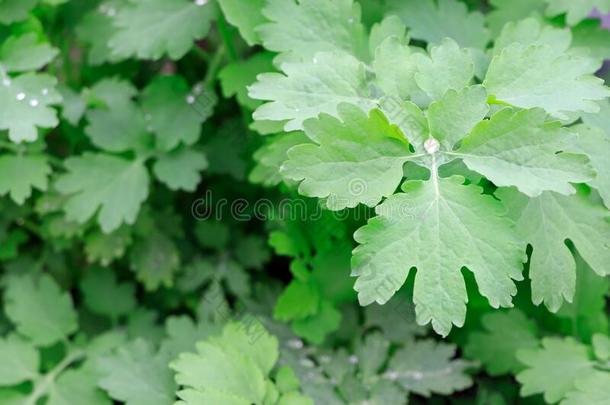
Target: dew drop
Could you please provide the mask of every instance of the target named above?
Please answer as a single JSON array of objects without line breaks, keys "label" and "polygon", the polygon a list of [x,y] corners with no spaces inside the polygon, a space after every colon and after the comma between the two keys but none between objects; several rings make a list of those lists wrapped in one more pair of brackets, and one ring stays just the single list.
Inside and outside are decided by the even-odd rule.
[{"label": "dew drop", "polygon": [[151,121],[152,119],[152,115],[147,113],[146,115],[145,113],[144,119],[147,121]]},{"label": "dew drop", "polygon": [[115,9],[111,7],[107,9],[106,14],[109,17],[114,17],[116,14],[116,9]]},{"label": "dew drop", "polygon": [[154,132],[154,127],[152,125],[148,125],[150,126],[147,126],[147,132]]},{"label": "dew drop", "polygon": [[26,97],[25,93],[21,92],[16,95],[16,99],[19,101],[23,101]]},{"label": "dew drop", "polygon": [[198,95],[202,93],[203,89],[203,88],[201,84],[196,84],[193,89],[193,93],[197,94]]},{"label": "dew drop", "polygon": [[39,105],[39,101],[35,99],[31,99],[29,103],[31,107],[37,107]]},{"label": "dew drop", "polygon": [[293,349],[299,349],[303,348],[304,344],[302,343],[304,342],[299,339],[292,339],[287,342],[288,346]]},{"label": "dew drop", "polygon": [[198,6],[205,6],[203,5],[207,4],[208,0],[195,0],[195,4]]},{"label": "dew drop", "polygon": [[427,139],[424,143],[424,148],[428,154],[434,154],[439,151],[440,147],[440,142],[436,139],[431,137]]},{"label": "dew drop", "polygon": [[41,91],[41,94],[44,96],[48,95],[49,91],[47,88],[43,88]]},{"label": "dew drop", "polygon": [[9,87],[11,84],[11,83],[10,79],[6,78],[5,77],[2,81],[2,83],[5,87]]},{"label": "dew drop", "polygon": [[194,104],[195,102],[195,96],[191,95],[188,95],[186,99],[187,103],[190,104]]},{"label": "dew drop", "polygon": [[358,362],[358,357],[354,355],[351,355],[348,359],[348,361],[352,364],[357,364]]}]

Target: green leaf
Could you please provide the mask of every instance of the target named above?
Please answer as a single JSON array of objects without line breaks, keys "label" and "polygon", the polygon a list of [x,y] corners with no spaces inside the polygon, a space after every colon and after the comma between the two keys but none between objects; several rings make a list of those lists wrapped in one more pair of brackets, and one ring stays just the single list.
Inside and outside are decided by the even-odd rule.
[{"label": "green leaf", "polygon": [[312,61],[300,63],[283,63],[282,68],[283,73],[270,73],[260,74],[256,83],[249,87],[249,96],[255,99],[272,101],[259,107],[253,115],[256,120],[268,120],[279,121],[288,120],[284,128],[287,131],[299,130],[303,128],[303,121],[309,118],[314,118],[323,112],[337,117],[337,108],[340,103],[348,102],[358,106],[367,112],[375,106],[374,100],[369,97],[369,92],[365,65],[350,55],[342,53],[335,53],[323,52],[315,55]]},{"label": "green leaf", "polygon": [[150,141],[151,136],[148,132],[143,112],[131,99],[136,91],[128,82],[116,81],[110,79],[99,83],[92,89],[92,93],[106,103],[105,107],[90,109],[86,114],[88,124],[85,128],[85,132],[95,146],[108,152],[121,152],[144,149]]},{"label": "green leaf", "polygon": [[0,155],[0,172],[2,175],[0,178],[0,196],[9,194],[14,202],[20,205],[24,203],[32,194],[32,189],[37,189],[41,191],[47,191],[48,177],[51,173],[51,167],[48,165],[46,157],[42,155],[30,155],[18,154],[16,155]]},{"label": "green leaf", "polygon": [[39,365],[40,361],[38,350],[30,343],[21,338],[18,335],[12,334],[3,339],[0,337],[0,356],[3,360],[0,364],[0,385],[5,386],[10,386],[33,380],[38,376]]},{"label": "green leaf", "polygon": [[248,45],[252,46],[260,43],[261,41],[257,32],[256,28],[268,20],[263,16],[262,12],[267,0],[219,0],[218,2],[228,22],[237,27],[242,37]]},{"label": "green leaf", "polygon": [[97,213],[97,220],[104,232],[109,233],[118,228],[122,223],[133,224],[136,219],[142,203],[148,195],[148,189],[149,177],[145,167],[141,161],[131,161],[118,157],[102,154],[86,153],[82,156],[69,158],[64,162],[68,172],[60,177],[56,184],[57,190],[68,197],[65,208],[68,219],[83,223],[87,221]]},{"label": "green leaf", "polygon": [[114,21],[116,30],[108,42],[114,56],[122,59],[132,57],[143,59],[159,59],[165,55],[174,60],[182,58],[191,48],[195,40],[205,37],[208,32],[216,10],[213,2],[198,2],[187,0],[176,0],[169,2],[165,0],[132,0],[126,7],[119,9]]},{"label": "green leaf", "polygon": [[556,118],[567,119],[570,112],[596,112],[600,109],[594,101],[603,99],[610,96],[610,91],[603,84],[602,80],[591,75],[599,68],[591,59],[559,52],[549,45],[536,45],[524,46],[515,42],[493,58],[483,84],[487,89],[489,94],[501,102],[524,108],[540,107]]},{"label": "green leaf", "polygon": [[180,263],[180,257],[177,247],[169,237],[163,233],[157,230],[153,230],[136,242],[131,250],[130,259],[131,268],[136,274],[136,278],[142,283],[147,290],[154,291],[163,285],[169,287],[173,284],[174,273],[179,269]]},{"label": "green leaf", "polygon": [[45,43],[38,43],[37,35],[33,33],[29,33],[18,36],[12,36],[5,40],[0,49],[0,69],[3,68],[7,72],[24,72],[30,70],[37,70],[46,65],[57,56],[58,50]]},{"label": "green leaf", "polygon": [[589,51],[591,56],[602,60],[610,58],[610,32],[606,29],[602,28],[598,20],[586,20],[572,28],[573,41],[572,46],[577,49],[585,49]]},{"label": "green leaf", "polygon": [[87,258],[90,263],[99,263],[103,266],[107,266],[115,260],[124,256],[127,248],[132,242],[131,229],[125,225],[112,232],[106,234],[97,229],[85,236],[84,243],[84,248]]},{"label": "green leaf", "polygon": [[15,324],[18,332],[29,339],[37,346],[49,346],[66,338],[77,330],[77,320],[70,295],[62,291],[52,278],[46,274],[37,279],[31,276],[9,276],[5,293],[5,311],[10,320]]},{"label": "green leaf", "polygon": [[50,387],[47,405],[71,405],[77,403],[81,403],[89,405],[111,405],[112,401],[97,387],[97,376],[92,370],[81,367],[77,370],[70,369],[62,373]]},{"label": "green leaf", "polygon": [[415,54],[418,72],[415,75],[415,79],[419,87],[427,93],[433,100],[437,100],[443,97],[446,92],[451,89],[456,90],[460,90],[470,83],[474,75],[474,64],[470,53],[465,49],[461,49],[456,42],[451,39],[447,38],[441,41],[439,45],[430,47],[429,56],[422,54]]},{"label": "green leaf", "polygon": [[[119,283],[114,272],[109,269],[94,268],[89,270],[80,282],[80,288],[83,294],[85,305],[94,313],[107,316],[115,320],[121,315],[125,315],[132,311],[136,306],[134,285],[130,283]],[[111,301],[107,298],[112,296]]]},{"label": "green leaf", "polygon": [[268,0],[262,14],[271,22],[258,27],[257,31],[265,48],[271,51],[287,54],[287,58],[293,61],[305,61],[310,62],[318,52],[342,51],[360,58],[366,50],[366,35],[360,20],[360,6],[352,0],[339,0],[331,2],[324,0]]},{"label": "green leaf", "polygon": [[155,133],[157,142],[157,148],[164,151],[173,150],[180,142],[189,145],[194,144],[201,136],[201,124],[211,116],[216,102],[216,96],[199,85],[190,90],[185,79],[179,76],[158,76],[144,90],[142,94],[142,109],[146,114],[145,116],[151,131]]},{"label": "green leaf", "polygon": [[274,318],[281,321],[289,321],[295,319],[301,319],[314,314],[318,312],[320,303],[320,299],[319,292],[314,283],[303,282],[298,280],[293,280],[279,296],[274,311]]},{"label": "green leaf", "polygon": [[0,0],[0,23],[8,25],[9,24],[26,19],[28,17],[28,13],[35,7],[39,0]]},{"label": "green leaf", "polygon": [[596,371],[585,377],[579,378],[574,382],[574,386],[575,390],[567,393],[564,400],[561,403],[561,405],[576,405],[589,404],[606,405],[610,404],[610,373],[606,372]]},{"label": "green leaf", "polygon": [[585,153],[589,158],[592,166],[596,172],[596,177],[589,181],[590,185],[597,189],[601,196],[606,206],[610,208],[610,165],[607,157],[610,156],[610,137],[600,129],[583,125],[579,125],[573,128],[578,133],[577,146],[581,152]]},{"label": "green leaf", "polygon": [[98,381],[99,386],[106,391],[113,399],[123,402],[127,405],[166,405],[174,401],[176,386],[173,378],[173,374],[167,365],[170,359],[155,354],[152,345],[147,341],[139,339],[117,349],[116,353],[100,358],[97,363],[97,368],[102,377]]},{"label": "green leaf", "polygon": [[208,163],[206,155],[193,149],[183,147],[162,155],[155,163],[153,167],[153,171],[157,178],[168,186],[172,190],[184,190],[194,192],[201,179],[200,173],[208,167]]},{"label": "green leaf", "polygon": [[460,46],[468,48],[476,48],[484,50],[490,39],[483,15],[478,12],[469,12],[466,5],[456,0],[404,0],[390,0],[388,5],[389,11],[400,16],[410,30],[409,34],[414,38],[434,44],[438,44],[447,37],[451,38],[457,42]]},{"label": "green leaf", "polygon": [[223,95],[226,99],[235,95],[239,104],[253,111],[263,103],[248,96],[248,87],[256,82],[257,77],[260,73],[269,72],[276,70],[273,65],[274,54],[267,52],[259,52],[244,61],[238,61],[227,64],[218,74]]},{"label": "green leaf", "polygon": [[27,73],[10,79],[0,73],[0,103],[3,107],[0,113],[0,130],[8,130],[10,140],[16,143],[35,141],[38,137],[38,128],[55,128],[59,123],[56,111],[50,106],[58,104],[62,101],[61,96],[55,89],[57,79],[46,74]]},{"label": "green leaf", "polygon": [[588,16],[593,9],[597,9],[601,14],[606,14],[610,12],[610,0],[581,0],[577,1],[565,0],[545,0],[548,4],[545,15],[553,17],[562,14],[566,14],[566,20],[569,25],[575,25]]},{"label": "green leaf", "polygon": [[424,340],[411,343],[396,352],[390,360],[386,375],[408,391],[427,397],[433,393],[437,394],[448,395],[455,391],[462,390],[472,385],[472,379],[464,371],[472,365],[462,360],[454,359],[456,349],[454,345],[436,342],[432,340]]},{"label": "green leaf", "polygon": [[282,182],[283,178],[280,174],[280,169],[282,165],[288,158],[287,151],[294,146],[312,142],[303,132],[296,131],[289,133],[285,133],[274,136],[267,137],[264,144],[253,154],[253,158],[256,164],[250,173],[248,179],[251,183],[260,184],[267,186],[275,186]]},{"label": "green leaf", "polygon": [[609,271],[607,265],[610,261],[610,224],[607,220],[608,212],[604,207],[593,204],[584,196],[578,194],[567,197],[551,192],[545,192],[538,197],[529,199],[513,190],[505,189],[497,193],[499,197],[509,208],[510,216],[515,219],[517,232],[524,246],[528,243],[534,248],[530,259],[530,275],[533,302],[537,305],[544,301],[545,305],[553,312],[557,311],[564,300],[571,302],[575,288],[575,263],[571,253],[565,243],[566,239],[570,240],[583,258],[594,271],[601,276],[607,275]]},{"label": "green leaf", "polygon": [[572,39],[572,35],[570,31],[545,24],[538,19],[532,17],[519,21],[507,23],[502,30],[499,37],[494,41],[493,56],[498,55],[503,49],[508,47],[514,43],[518,43],[524,46],[537,45],[537,46],[548,45],[559,55],[569,50]]},{"label": "green leaf", "polygon": [[231,323],[226,326],[221,337],[199,342],[197,346],[197,353],[183,353],[170,366],[176,373],[176,382],[185,388],[177,394],[186,404],[211,403],[241,404],[262,403],[266,390],[265,386],[267,375],[277,360],[277,340],[268,334],[259,323],[255,330],[242,323]]},{"label": "green leaf", "polygon": [[610,359],[610,339],[607,335],[599,334],[594,334],[592,337],[592,343],[595,356],[598,360],[606,361]]},{"label": "green leaf", "polygon": [[492,312],[484,314],[481,321],[484,330],[473,332],[469,335],[465,351],[466,356],[476,359],[483,363],[488,373],[493,376],[508,374],[514,374],[525,368],[517,359],[516,354],[519,349],[534,349],[538,347],[538,332],[535,323],[527,319],[521,311],[515,309],[507,312]]},{"label": "green leaf", "polygon": [[539,15],[543,13],[545,5],[545,0],[514,0],[507,2],[504,0],[490,0],[490,3],[494,8],[486,15],[487,23],[493,35],[498,35],[506,23],[513,21],[518,21],[533,15]]},{"label": "green leaf", "polygon": [[455,156],[461,157],[468,168],[484,175],[497,186],[515,186],[523,193],[531,197],[539,196],[543,191],[553,191],[567,195],[575,193],[576,189],[569,183],[583,183],[594,177],[594,173],[589,164],[586,156],[567,152],[576,149],[569,144],[574,140],[573,134],[561,126],[560,122],[546,122],[547,114],[541,109],[521,110],[506,108],[493,115],[490,120],[481,121],[463,141]]},{"label": "green leaf", "polygon": [[361,305],[367,305],[373,302],[384,304],[403,285],[411,268],[416,267],[414,298],[418,324],[431,323],[437,333],[447,336],[453,324],[460,326],[464,323],[467,297],[464,280],[460,271],[464,266],[473,273],[478,284],[480,293],[487,298],[493,307],[509,307],[516,290],[513,280],[521,280],[521,264],[524,254],[514,237],[510,221],[504,217],[504,207],[490,196],[481,195],[481,190],[475,185],[463,186],[463,178],[457,176],[450,178],[440,178],[428,182],[408,181],[402,186],[404,192],[390,197],[375,210],[377,215],[355,233],[354,238],[361,244],[354,251],[352,262],[352,274],[358,277],[355,286]]},{"label": "green leaf", "polygon": [[288,151],[288,159],[281,167],[282,175],[293,180],[300,181],[299,193],[311,197],[327,198],[326,205],[330,210],[340,210],[347,207],[353,208],[360,203],[373,207],[379,203],[383,197],[392,195],[403,177],[402,166],[408,160],[412,159],[407,142],[398,128],[391,125],[379,110],[372,110],[368,116],[357,107],[347,104],[343,104],[338,107],[339,120],[329,115],[322,115],[316,120],[308,120],[304,124],[306,134],[318,144],[296,145]]},{"label": "green leaf", "polygon": [[542,343],[542,348],[536,349],[522,350],[517,353],[517,357],[527,368],[516,376],[517,380],[522,384],[521,391],[521,396],[528,396],[534,394],[544,394],[544,398],[547,403],[554,403],[564,398],[566,394],[575,389],[574,384],[576,379],[588,377],[595,373],[594,364],[589,358],[587,347],[570,338],[543,338]]},{"label": "green leaf", "polygon": [[430,104],[427,114],[429,125],[430,135],[436,139],[449,151],[463,138],[487,115],[489,108],[487,101],[487,95],[483,86],[478,86],[465,87],[459,91],[449,90],[445,93],[441,99]]},{"label": "green leaf", "polygon": [[127,0],[107,0],[98,7],[90,11],[82,17],[75,29],[76,35],[81,41],[89,46],[87,58],[87,62],[92,65],[100,65],[105,62],[118,62],[121,58],[113,54],[109,42],[115,33],[116,29],[114,23],[117,10],[123,8]]},{"label": "green leaf", "polygon": [[428,101],[428,97],[419,87],[415,81],[415,75],[417,72],[417,60],[413,52],[406,42],[397,37],[391,36],[383,41],[375,50],[372,66],[375,72],[375,83],[386,96],[402,99],[412,99],[423,104]]},{"label": "green leaf", "polygon": [[318,312],[310,317],[295,320],[292,324],[293,331],[298,335],[315,344],[321,344],[328,334],[338,329],[341,321],[341,313],[328,301],[322,299]]}]

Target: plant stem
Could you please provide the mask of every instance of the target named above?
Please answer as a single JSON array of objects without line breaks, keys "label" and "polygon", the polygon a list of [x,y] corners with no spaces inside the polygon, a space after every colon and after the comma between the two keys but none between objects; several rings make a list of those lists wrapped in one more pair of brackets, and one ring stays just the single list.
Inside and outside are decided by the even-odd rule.
[{"label": "plant stem", "polygon": [[217,27],[223,41],[223,43],[227,50],[228,57],[230,61],[234,61],[238,60],[238,55],[233,44],[232,34],[229,29],[228,25],[222,12],[219,13],[217,20]]},{"label": "plant stem", "polygon": [[212,87],[214,82],[216,78],[217,72],[219,69],[225,55],[225,46],[221,45],[216,52],[213,57],[208,66],[205,78],[204,77],[203,85],[207,88]]},{"label": "plant stem", "polygon": [[62,372],[73,363],[81,359],[85,356],[85,352],[81,350],[76,350],[72,352],[69,352],[65,358],[40,380],[36,383],[32,392],[25,400],[24,405],[36,405],[39,399],[46,395],[51,385]]}]

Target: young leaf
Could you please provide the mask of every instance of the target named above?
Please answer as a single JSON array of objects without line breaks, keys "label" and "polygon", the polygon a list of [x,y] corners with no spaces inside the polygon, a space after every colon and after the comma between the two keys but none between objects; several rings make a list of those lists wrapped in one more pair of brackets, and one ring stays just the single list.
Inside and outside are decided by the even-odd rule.
[{"label": "young leaf", "polygon": [[577,378],[574,384],[575,390],[571,391],[566,394],[565,398],[561,403],[561,405],[572,405],[593,404],[606,405],[610,396],[610,373],[606,372],[596,371],[581,378]]},{"label": "young leaf", "polygon": [[610,209],[610,164],[607,157],[610,156],[610,137],[600,129],[583,125],[574,126],[574,131],[578,133],[577,143],[576,141],[577,148],[588,156],[592,166],[596,172],[596,177],[589,181],[590,185],[598,190],[606,206]]},{"label": "young leaf", "polygon": [[610,10],[610,0],[582,0],[578,1],[564,0],[545,0],[548,4],[545,15],[553,17],[562,14],[566,13],[566,20],[569,25],[576,25],[590,14],[593,9],[597,9],[601,14],[607,14]]},{"label": "young leaf", "polygon": [[262,13],[267,0],[219,0],[218,2],[228,22],[237,27],[242,37],[251,47],[261,42],[256,28],[266,22],[267,20]]}]

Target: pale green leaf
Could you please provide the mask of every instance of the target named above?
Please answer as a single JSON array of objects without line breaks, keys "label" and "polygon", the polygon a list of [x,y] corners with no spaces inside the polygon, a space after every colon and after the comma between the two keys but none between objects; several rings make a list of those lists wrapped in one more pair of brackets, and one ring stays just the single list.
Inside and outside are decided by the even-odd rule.
[{"label": "pale green leaf", "polygon": [[26,381],[32,381],[38,376],[40,359],[38,351],[34,346],[17,335],[12,334],[3,339],[0,337],[0,358],[2,358],[2,362],[0,362],[0,385],[5,386],[10,386],[19,384]]},{"label": "pale green leaf", "polygon": [[55,128],[59,123],[56,111],[50,106],[58,104],[62,101],[61,96],[55,88],[58,79],[46,74],[27,73],[11,79],[0,74],[0,103],[2,107],[0,111],[0,130],[8,130],[10,140],[17,143],[24,142],[34,142],[38,137],[38,128]]},{"label": "pale green leaf", "polygon": [[470,83],[474,75],[474,64],[470,52],[465,49],[461,49],[456,42],[451,39],[447,38],[441,41],[439,45],[430,47],[429,56],[422,54],[416,54],[417,71],[415,78],[417,85],[429,95],[433,100],[437,100],[443,97],[448,90],[460,90]]},{"label": "pale green leaf", "polygon": [[583,183],[593,178],[595,174],[590,166],[586,156],[568,152],[576,149],[569,144],[573,139],[572,133],[561,127],[560,122],[548,122],[546,113],[541,109],[521,110],[506,108],[493,115],[490,120],[481,121],[464,140],[454,155],[461,157],[469,168],[484,175],[497,186],[515,186],[523,193],[534,198],[545,191],[553,191],[567,195],[572,194],[576,191],[570,183]]},{"label": "pale green leaf", "polygon": [[524,46],[518,43],[513,43],[493,58],[483,84],[487,89],[490,96],[501,102],[524,108],[540,107],[556,118],[567,119],[570,112],[597,112],[599,108],[595,101],[610,97],[610,91],[603,84],[602,80],[591,75],[598,69],[597,63],[588,58],[558,52],[550,45],[536,45]]},{"label": "pale green leaf", "polygon": [[316,54],[311,62],[295,63],[286,63],[282,65],[283,73],[267,73],[259,75],[256,83],[249,87],[249,96],[255,99],[271,101],[257,108],[254,114],[254,119],[259,120],[287,121],[285,131],[299,130],[303,128],[303,121],[309,118],[314,118],[323,112],[337,117],[337,108],[340,103],[347,102],[354,104],[367,111],[375,106],[375,101],[370,98],[367,80],[366,66],[352,56],[344,53],[331,53],[325,52]]},{"label": "pale green leaf", "polygon": [[576,1],[572,0],[545,0],[548,4],[546,11],[546,15],[553,17],[562,14],[566,14],[566,20],[569,25],[575,25],[587,17],[591,13],[593,9],[597,9],[602,14],[606,14],[610,12],[610,0],[580,0]]},{"label": "pale green leaf", "polygon": [[581,152],[585,153],[589,158],[592,166],[596,172],[596,176],[588,183],[598,190],[606,206],[610,208],[610,162],[608,158],[610,155],[610,137],[600,129],[583,125],[579,125],[573,129],[578,133],[577,146]]},{"label": "pale green leaf", "polygon": [[610,224],[608,220],[608,212],[604,207],[590,202],[587,197],[579,194],[564,196],[551,192],[544,192],[538,197],[530,199],[512,189],[503,189],[497,193],[500,199],[509,207],[510,215],[515,219],[517,232],[524,246],[529,243],[533,248],[530,263],[529,275],[531,280],[532,298],[535,305],[543,302],[551,311],[556,312],[564,300],[571,302],[575,288],[575,261],[565,242],[568,239],[574,244],[579,253],[592,269],[599,275],[607,275],[610,271],[607,265],[610,261]]},{"label": "pale green leaf", "polygon": [[511,306],[512,297],[517,292],[513,280],[521,279],[521,263],[524,257],[524,249],[520,248],[513,235],[510,221],[503,217],[504,207],[490,196],[481,195],[481,190],[475,185],[462,186],[463,178],[458,176],[427,181],[407,181],[402,188],[404,193],[393,195],[376,209],[377,216],[356,232],[354,238],[361,244],[354,251],[352,262],[353,275],[359,276],[354,288],[359,292],[359,301],[363,306],[373,302],[384,303],[403,285],[411,268],[416,267],[414,298],[418,323],[423,324],[430,322],[438,334],[447,335],[453,324],[461,326],[465,320],[467,296],[461,270],[464,266],[474,274],[481,294],[487,298],[493,307]]},{"label": "pale green leaf", "polygon": [[567,393],[564,400],[561,403],[561,405],[581,405],[585,404],[606,405],[610,405],[610,373],[601,371],[597,371],[578,379],[574,383],[574,390]]},{"label": "pale green leaf", "polygon": [[257,32],[256,28],[268,20],[262,15],[262,11],[266,3],[266,0],[217,0],[228,22],[237,27],[242,37],[251,46],[261,43],[261,41]]},{"label": "pale green leaf", "polygon": [[282,165],[281,174],[293,180],[302,181],[299,186],[299,192],[305,196],[327,198],[326,204],[329,209],[338,210],[348,207],[354,207],[360,203],[373,207],[379,203],[382,198],[393,194],[403,177],[402,165],[411,158],[408,143],[398,128],[391,125],[379,110],[373,110],[368,116],[356,106],[344,104],[339,106],[338,111],[341,121],[328,115],[322,115],[316,120],[309,120],[304,123],[306,133],[318,144],[297,145],[288,151],[288,160]]}]

